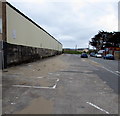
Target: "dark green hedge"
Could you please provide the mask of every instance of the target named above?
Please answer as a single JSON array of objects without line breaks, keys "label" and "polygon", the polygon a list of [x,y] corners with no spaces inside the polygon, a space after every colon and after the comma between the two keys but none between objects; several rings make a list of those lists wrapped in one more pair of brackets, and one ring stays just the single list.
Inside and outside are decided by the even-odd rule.
[{"label": "dark green hedge", "polygon": [[65,54],[81,54],[83,52],[75,51],[64,51]]}]

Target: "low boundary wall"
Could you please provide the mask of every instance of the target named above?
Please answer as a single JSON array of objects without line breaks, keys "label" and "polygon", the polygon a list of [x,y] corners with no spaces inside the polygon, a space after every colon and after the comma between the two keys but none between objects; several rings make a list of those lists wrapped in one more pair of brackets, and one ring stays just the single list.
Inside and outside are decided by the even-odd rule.
[{"label": "low boundary wall", "polygon": [[3,44],[2,46],[2,41],[1,43],[0,41],[2,47],[3,45],[3,48],[1,48],[1,56],[3,53],[3,49],[4,47],[4,54],[3,58],[4,62],[2,63],[4,63],[2,68],[5,69],[3,68],[7,68],[7,66],[15,65],[25,63],[31,62],[45,58],[52,56],[58,55],[62,53],[62,52],[54,50],[41,48],[30,47],[21,45],[10,44],[5,42]]}]

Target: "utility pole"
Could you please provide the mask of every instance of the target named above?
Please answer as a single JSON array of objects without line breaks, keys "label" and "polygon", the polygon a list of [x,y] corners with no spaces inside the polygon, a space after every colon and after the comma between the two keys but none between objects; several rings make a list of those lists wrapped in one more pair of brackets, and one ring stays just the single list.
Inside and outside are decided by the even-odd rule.
[{"label": "utility pole", "polygon": [[77,51],[77,45],[75,45],[75,51]]},{"label": "utility pole", "polygon": [[88,44],[88,51],[90,48],[90,44]]}]

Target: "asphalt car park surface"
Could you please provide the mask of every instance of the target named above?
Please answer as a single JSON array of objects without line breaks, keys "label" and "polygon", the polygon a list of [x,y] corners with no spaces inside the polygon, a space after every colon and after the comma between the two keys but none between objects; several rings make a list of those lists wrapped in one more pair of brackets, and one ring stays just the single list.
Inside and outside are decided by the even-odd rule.
[{"label": "asphalt car park surface", "polygon": [[[104,69],[102,63],[98,61],[103,59],[86,58],[82,58],[78,55],[62,54],[64,55],[57,56],[56,59],[52,58],[50,59],[54,59],[51,65],[51,60],[47,59],[46,67],[50,66],[51,68],[42,74],[42,69],[45,68],[40,65],[35,65],[45,61],[42,61],[35,63],[26,64],[26,65],[19,66],[15,69],[8,69],[8,72],[4,72],[3,77],[3,114],[118,114],[118,94],[115,90],[118,88],[113,88],[108,84],[108,80],[112,81],[113,85],[118,85],[116,79],[116,75],[109,71]],[[26,70],[27,74],[20,70],[21,68]],[[51,70],[57,65],[57,70]]]}]

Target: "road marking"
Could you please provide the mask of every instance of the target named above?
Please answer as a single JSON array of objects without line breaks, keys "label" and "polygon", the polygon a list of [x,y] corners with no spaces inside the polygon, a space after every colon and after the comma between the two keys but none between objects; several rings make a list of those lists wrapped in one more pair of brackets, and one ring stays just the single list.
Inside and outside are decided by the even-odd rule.
[{"label": "road marking", "polygon": [[59,82],[59,79],[57,79],[57,82]]},{"label": "road marking", "polygon": [[55,89],[59,81],[59,79],[57,79],[56,83],[53,87],[53,89]]},{"label": "road marking", "polygon": [[107,114],[111,114],[109,112],[97,106],[96,105],[89,102],[85,102],[88,104],[100,110],[101,111],[106,113]]},{"label": "road marking", "polygon": [[53,87],[47,87],[35,86],[22,85],[13,85],[11,86],[15,87],[28,88],[43,89],[55,89],[54,85]]},{"label": "road marking", "polygon": [[115,72],[108,69],[103,66],[101,67],[108,71],[118,76],[120,75],[116,73]]},{"label": "road marking", "polygon": [[85,62],[85,60],[83,59],[81,60]]},{"label": "road marking", "polygon": [[[119,72],[120,74],[120,72],[119,71],[116,73],[115,73],[116,71],[115,72],[110,70],[106,68],[103,66],[102,67],[102,68],[118,76],[120,75],[118,74],[116,74]],[[98,64],[100,64],[96,62],[91,60],[93,62]]]},{"label": "road marking", "polygon": [[47,74],[52,75],[54,73],[49,73]]},{"label": "road marking", "polygon": [[56,76],[60,76],[60,74],[56,74]]},{"label": "road marking", "polygon": [[92,62],[96,63],[98,62],[96,62],[92,60],[91,59]]},{"label": "road marking", "polygon": [[40,79],[43,78],[45,77],[43,77],[36,77]]},{"label": "road marking", "polygon": [[120,74],[120,72],[118,71],[114,71],[116,72]]},{"label": "road marking", "polygon": [[13,105],[17,103],[11,103]]},{"label": "road marking", "polygon": [[89,60],[92,62],[96,64],[101,66],[101,64],[92,60]]},{"label": "road marking", "polygon": [[53,89],[55,89],[57,85],[57,82],[53,87]]},{"label": "road marking", "polygon": [[56,87],[59,81],[59,79],[57,79],[55,85],[52,87],[47,87],[35,86],[23,85],[13,85],[11,86],[15,87],[28,88],[43,89],[56,89]]}]

